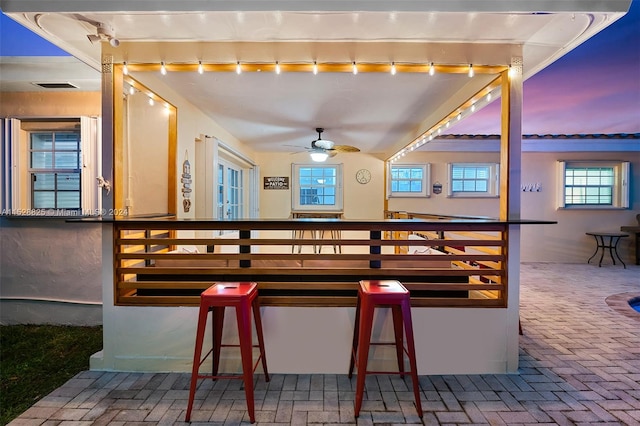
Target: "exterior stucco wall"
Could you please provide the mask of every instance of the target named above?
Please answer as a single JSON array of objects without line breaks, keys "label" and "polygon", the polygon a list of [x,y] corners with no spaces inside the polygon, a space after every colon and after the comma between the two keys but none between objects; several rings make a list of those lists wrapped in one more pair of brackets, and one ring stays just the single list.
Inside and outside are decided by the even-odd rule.
[{"label": "exterior stucco wall", "polygon": [[99,226],[95,224],[69,223],[62,219],[0,217],[0,324],[28,323],[39,324],[95,325],[102,323],[101,271],[102,267],[101,234]]}]

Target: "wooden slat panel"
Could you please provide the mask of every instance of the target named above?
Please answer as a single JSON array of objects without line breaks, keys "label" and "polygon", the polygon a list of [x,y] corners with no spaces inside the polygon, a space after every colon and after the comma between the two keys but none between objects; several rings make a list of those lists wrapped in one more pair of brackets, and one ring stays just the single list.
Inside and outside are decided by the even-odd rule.
[{"label": "wooden slat panel", "polygon": [[[212,277],[227,281],[246,279],[257,281],[264,296],[264,303],[281,306],[353,306],[355,298],[339,292],[355,292],[360,279],[399,279],[410,289],[414,306],[506,307],[506,271],[502,270],[506,257],[502,251],[507,242],[499,236],[507,236],[503,224],[484,224],[478,228],[471,224],[431,223],[404,221],[371,221],[301,222],[257,221],[217,222],[149,221],[131,222],[127,220],[115,224],[115,280],[117,304],[163,306],[198,305],[198,291],[208,288],[214,281],[204,277]],[[235,238],[175,238],[179,230],[191,231],[220,229],[239,230],[281,230],[291,224],[290,230],[325,230],[328,236],[331,229],[342,231],[353,230],[379,232],[392,239],[349,239]],[[171,249],[182,245],[251,246],[285,247],[303,245],[308,252],[315,246],[329,247],[329,252],[313,253],[279,253],[263,251],[258,253],[168,253]],[[417,255],[381,253],[371,254],[369,247],[392,247],[397,252],[402,252],[409,246],[446,247],[450,255]],[[464,237],[460,239],[434,238],[426,240],[407,240],[409,233],[420,233],[431,238],[449,234]],[[223,262],[224,267],[182,267],[182,261],[190,264],[209,261]],[[331,245],[349,248],[355,252],[331,253]],[[463,295],[473,290],[471,297],[449,297],[450,292]],[[237,267],[247,261],[255,263],[261,267]],[[380,262],[381,268],[369,268],[369,261]],[[439,267],[429,267],[431,262],[438,262]],[[273,267],[263,266],[270,261],[275,262]],[[486,234],[487,230],[498,235]],[[172,267],[165,262],[174,262]],[[294,232],[284,232],[288,236]]]}]

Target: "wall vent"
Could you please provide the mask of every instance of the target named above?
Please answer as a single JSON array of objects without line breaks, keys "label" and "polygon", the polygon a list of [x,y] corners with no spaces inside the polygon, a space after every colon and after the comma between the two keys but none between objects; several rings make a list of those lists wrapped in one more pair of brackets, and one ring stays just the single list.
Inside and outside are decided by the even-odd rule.
[{"label": "wall vent", "polygon": [[33,85],[39,86],[46,89],[76,89],[79,88],[75,85],[71,83],[67,82],[32,82]]}]

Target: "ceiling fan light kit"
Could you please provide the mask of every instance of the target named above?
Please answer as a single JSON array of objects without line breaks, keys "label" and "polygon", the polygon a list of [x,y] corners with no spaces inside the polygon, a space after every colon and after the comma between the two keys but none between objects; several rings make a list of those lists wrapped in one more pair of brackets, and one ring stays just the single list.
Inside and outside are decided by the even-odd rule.
[{"label": "ceiling fan light kit", "polygon": [[326,161],[329,156],[330,155],[325,152],[321,151],[312,151],[310,154],[312,161],[317,162],[322,162]]}]

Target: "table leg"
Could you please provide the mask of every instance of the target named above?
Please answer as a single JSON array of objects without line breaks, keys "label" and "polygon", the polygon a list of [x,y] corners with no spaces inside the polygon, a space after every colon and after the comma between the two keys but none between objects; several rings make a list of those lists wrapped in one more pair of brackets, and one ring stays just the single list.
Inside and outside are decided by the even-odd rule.
[{"label": "table leg", "polygon": [[[623,265],[624,269],[626,269],[626,265],[622,260],[619,255],[617,251],[617,246],[621,238],[621,237],[613,237],[612,238],[610,242],[610,254],[612,258],[614,266],[615,262],[613,254],[615,253],[615,255],[618,259]],[[615,242],[614,244],[613,240],[615,238]]]},{"label": "table leg", "polygon": [[597,236],[594,235],[594,237],[596,241],[596,249],[593,255],[588,259],[587,263],[591,263],[590,262],[597,254],[600,247],[600,245]]},{"label": "table leg", "polygon": [[[598,247],[602,249],[601,255],[599,261],[599,267],[601,267],[601,264],[604,257],[605,251],[604,237],[602,236],[600,236],[600,242],[598,243]],[[596,240],[598,240],[597,236],[596,235]]]}]

